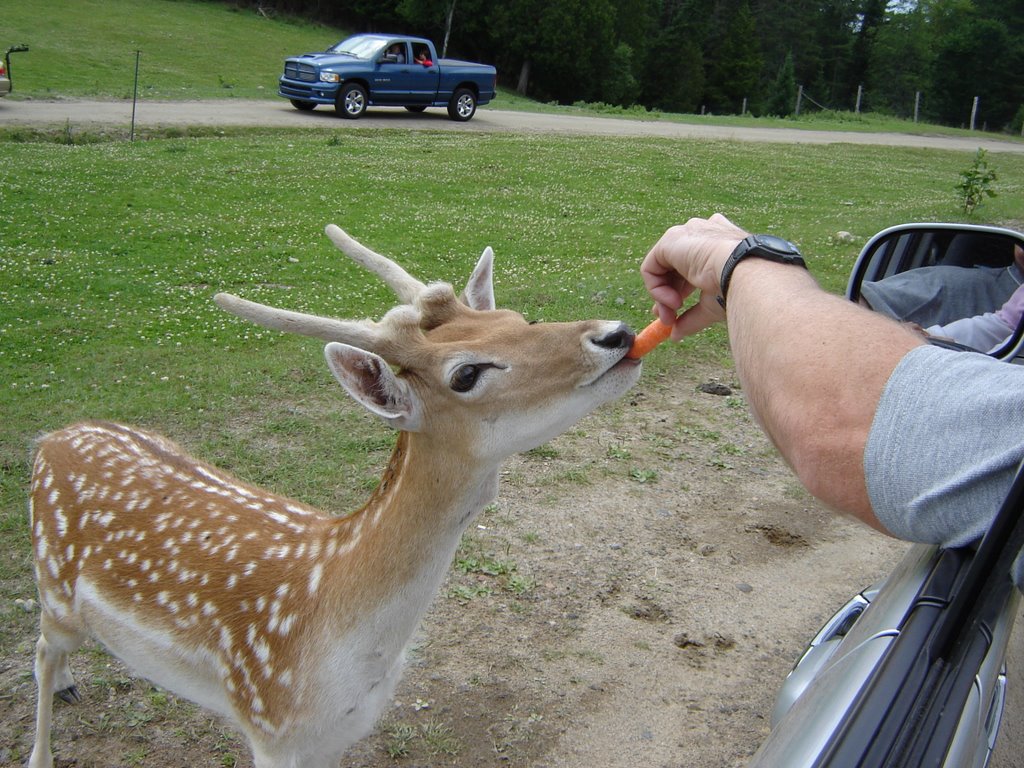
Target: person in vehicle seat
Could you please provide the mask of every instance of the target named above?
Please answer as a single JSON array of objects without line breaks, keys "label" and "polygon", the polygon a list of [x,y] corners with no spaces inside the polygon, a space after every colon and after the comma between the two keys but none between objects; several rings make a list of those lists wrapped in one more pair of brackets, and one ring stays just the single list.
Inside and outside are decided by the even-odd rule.
[{"label": "person in vehicle seat", "polygon": [[[994,311],[983,312],[970,317],[959,319],[943,325],[934,325],[924,329],[924,332],[932,336],[947,338],[981,351],[990,352],[1002,346],[1017,328],[1024,313],[1024,285],[1020,285],[1000,308]],[[1015,258],[1019,263],[1024,257],[1024,250],[1018,244],[1015,248]]]},{"label": "person in vehicle seat", "polygon": [[398,43],[394,43],[387,49],[387,54],[396,56],[396,63],[401,64],[405,63],[404,45]]},{"label": "person in vehicle seat", "polygon": [[432,66],[432,61],[429,57],[429,53],[427,47],[421,47],[415,55],[415,62],[427,67]]},{"label": "person in vehicle seat", "polygon": [[1014,251],[1014,261],[1010,266],[1002,268],[972,267],[941,265],[917,268],[896,274],[879,281],[863,283],[860,288],[862,304],[897,319],[925,326],[944,324],[993,310],[1003,304],[1024,281],[1024,252],[1018,246]]},{"label": "person in vehicle seat", "polygon": [[[747,233],[719,214],[669,229],[644,257],[639,270],[661,320],[674,323],[673,338],[678,340],[725,320],[738,375],[756,419],[805,487],[822,502],[879,530],[907,540],[961,547],[979,539],[997,513],[1024,455],[1024,368],[981,355],[967,354],[930,345],[906,325],[821,289],[810,273],[793,262],[776,261],[748,251]],[[700,300],[677,316],[686,298],[697,291]],[[727,262],[732,264],[725,296],[720,282]],[[1022,585],[1020,558],[1013,569],[1016,583]]]}]

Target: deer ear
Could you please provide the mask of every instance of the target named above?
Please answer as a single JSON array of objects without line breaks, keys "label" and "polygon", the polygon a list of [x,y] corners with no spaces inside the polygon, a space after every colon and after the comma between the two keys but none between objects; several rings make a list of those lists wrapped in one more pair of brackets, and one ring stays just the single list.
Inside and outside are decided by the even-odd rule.
[{"label": "deer ear", "polygon": [[473,309],[484,311],[495,309],[495,301],[493,289],[493,263],[494,253],[489,245],[483,252],[461,296],[463,302]]},{"label": "deer ear", "polygon": [[342,343],[331,343],[325,346],[325,354],[329,368],[340,383],[351,396],[368,410],[381,418],[393,428],[405,431],[418,431],[421,421],[421,402],[404,381],[398,378],[384,359],[373,353]]}]

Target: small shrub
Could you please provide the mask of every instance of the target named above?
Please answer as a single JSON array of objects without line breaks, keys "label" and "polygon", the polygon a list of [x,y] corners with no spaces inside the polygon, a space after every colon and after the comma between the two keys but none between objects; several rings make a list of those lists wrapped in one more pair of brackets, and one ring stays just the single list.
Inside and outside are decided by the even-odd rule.
[{"label": "small shrub", "polygon": [[996,171],[988,166],[987,151],[979,147],[971,167],[960,172],[960,181],[955,188],[961,193],[964,213],[970,215],[982,203],[985,197],[993,198],[997,194],[990,186],[997,178]]}]

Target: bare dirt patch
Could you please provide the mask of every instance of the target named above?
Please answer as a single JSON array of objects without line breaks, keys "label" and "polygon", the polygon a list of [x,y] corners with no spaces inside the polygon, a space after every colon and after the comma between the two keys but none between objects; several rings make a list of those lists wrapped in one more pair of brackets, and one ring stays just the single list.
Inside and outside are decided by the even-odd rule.
[{"label": "bare dirt patch", "polygon": [[[422,768],[426,766],[568,768],[720,768],[744,765],[766,734],[774,693],[805,644],[825,619],[853,593],[884,575],[906,547],[826,511],[805,493],[754,424],[729,370],[682,370],[676,379],[648,376],[620,405],[604,409],[550,444],[507,463],[499,500],[474,521],[445,585],[410,650],[408,668],[394,703],[376,731],[345,758],[342,768]],[[136,678],[96,648],[76,653],[74,666],[85,701],[75,707],[57,702],[54,731],[57,766],[83,768],[142,765],[169,768],[253,765],[244,745],[215,719]],[[33,731],[34,685],[31,675],[36,616],[19,607],[3,609],[21,637],[0,660],[0,765],[20,765],[27,759]],[[714,395],[700,389],[708,381],[726,385]]]}]

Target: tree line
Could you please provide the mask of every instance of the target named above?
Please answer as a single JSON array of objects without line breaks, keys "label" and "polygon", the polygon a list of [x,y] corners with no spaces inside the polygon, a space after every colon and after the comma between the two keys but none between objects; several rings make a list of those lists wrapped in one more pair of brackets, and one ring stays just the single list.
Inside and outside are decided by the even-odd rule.
[{"label": "tree line", "polygon": [[967,125],[977,96],[976,126],[1020,132],[1024,111],[1024,6],[1020,0],[506,0],[259,0],[259,5],[361,31],[408,32],[430,37],[449,55],[492,63],[498,68],[500,83],[538,100],[565,103],[583,101],[672,112],[769,115],[788,116],[796,109],[798,87],[807,96],[804,107],[872,111],[954,125]]}]

